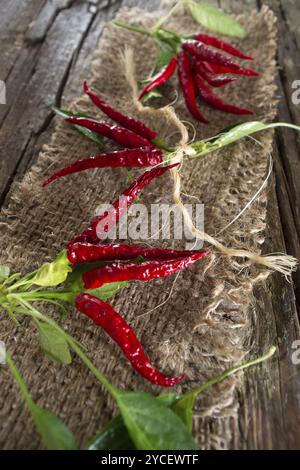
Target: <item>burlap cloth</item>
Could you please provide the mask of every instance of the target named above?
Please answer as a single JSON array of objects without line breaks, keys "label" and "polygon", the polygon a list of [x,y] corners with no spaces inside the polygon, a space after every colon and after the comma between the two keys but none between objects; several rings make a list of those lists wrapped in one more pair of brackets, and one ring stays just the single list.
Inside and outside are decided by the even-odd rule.
[{"label": "burlap cloth", "polygon": [[[243,358],[248,348],[247,339],[248,309],[254,284],[264,273],[249,263],[239,263],[217,255],[214,265],[208,268],[203,261],[179,275],[171,299],[162,307],[148,315],[137,318],[167,298],[174,279],[157,280],[146,284],[133,283],[112,301],[115,306],[135,328],[153,362],[163,371],[170,374],[186,373],[189,378],[183,389],[199,384]],[[63,179],[42,191],[40,185],[45,176],[67,163],[97,152],[97,147],[58,119],[56,130],[51,140],[39,156],[37,162],[21,183],[12,186],[9,204],[1,213],[0,262],[10,265],[12,270],[26,272],[55,257],[69,239],[86,226],[98,204],[112,201],[128,184],[124,171],[106,169],[91,171]],[[18,330],[2,311],[0,340],[4,341],[20,369],[35,400],[59,415],[74,432],[82,445],[116,412],[114,404],[84,365],[76,358],[71,366],[59,366],[50,362],[40,351],[34,325],[28,321]],[[182,174],[184,192],[198,197],[205,205],[205,230],[213,235],[235,217],[261,185],[268,167],[268,155],[272,147],[272,133],[259,135],[261,146],[251,140],[246,140],[207,157],[185,164]],[[255,110],[257,120],[271,121],[276,115],[275,84],[276,21],[273,13],[265,7],[260,13],[254,12],[243,18],[250,35],[243,43],[242,49],[257,59],[255,66],[263,74],[257,79],[243,79],[221,91],[225,99]],[[85,71],[91,86],[112,104],[129,114],[138,115],[133,107],[129,88],[120,71],[119,54],[126,42],[133,48],[138,78],[145,78],[153,65],[156,51],[152,41],[108,24],[104,31],[91,70]],[[103,332],[74,310],[61,321],[65,328],[86,346],[90,357],[115,385],[140,390],[162,391],[152,387],[134,373],[118,349]],[[231,422],[237,416],[238,406],[236,390],[239,384],[235,378],[199,397],[195,411],[194,430],[202,448],[231,448]],[[6,449],[37,449],[41,444],[23,400],[8,371],[2,368],[0,376],[0,447]],[[264,240],[267,194],[265,191],[256,203],[220,238],[225,244],[259,251]],[[194,124],[198,139],[213,135],[223,128],[241,120],[203,106],[203,110],[211,124],[206,126],[191,120],[180,95],[175,107],[180,118]],[[172,180],[168,174],[143,191],[141,201],[160,202],[171,201]],[[150,13],[137,9],[123,9],[117,19],[150,26],[161,11]],[[199,30],[190,17],[179,14],[170,21],[169,26],[188,33]],[[175,131],[163,120],[156,117],[150,124],[165,137]],[[95,114],[97,110],[82,96],[73,107]],[[186,196],[184,202],[194,202]]]}]

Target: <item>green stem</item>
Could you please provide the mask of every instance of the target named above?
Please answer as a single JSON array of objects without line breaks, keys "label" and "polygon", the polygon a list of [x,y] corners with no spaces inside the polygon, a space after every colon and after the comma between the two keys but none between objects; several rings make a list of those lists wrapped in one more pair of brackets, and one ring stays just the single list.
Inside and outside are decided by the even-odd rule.
[{"label": "green stem", "polygon": [[29,408],[33,408],[34,407],[34,403],[26,386],[26,385],[21,376],[13,361],[6,351],[5,359],[6,357],[6,362],[9,367],[11,372],[27,403]]},{"label": "green stem", "polygon": [[47,292],[39,291],[33,292],[35,291],[31,292],[27,292],[15,294],[8,294],[7,298],[24,299],[28,301],[37,301],[45,299],[53,299],[57,300],[68,301],[70,297],[70,295],[76,295],[76,293],[64,291],[57,291]]},{"label": "green stem", "polygon": [[8,313],[13,322],[14,322],[19,328],[20,324],[16,317],[15,316],[13,311],[9,304],[4,304],[2,305],[3,307]]},{"label": "green stem", "polygon": [[10,292],[15,290],[21,287],[32,284],[31,283],[32,278],[36,273],[38,271],[34,271],[26,276],[16,283],[15,283],[6,289]]},{"label": "green stem", "polygon": [[204,384],[197,388],[187,393],[183,396],[184,398],[191,397],[195,397],[202,392],[208,388],[214,385],[223,381],[232,375],[233,375],[240,371],[261,363],[269,359],[274,355],[276,351],[276,347],[272,346],[268,352],[264,355],[258,358],[252,360],[244,364],[239,365],[232,368],[226,371],[222,374],[210,380]]},{"label": "green stem", "polygon": [[155,24],[152,29],[152,32],[153,34],[157,32],[157,31],[162,25],[164,23],[175,13],[184,2],[183,1],[179,1],[179,2],[175,4],[173,8],[172,7],[166,16],[160,18]]},{"label": "green stem", "polygon": [[149,37],[152,37],[152,34],[148,31],[146,30],[133,25],[128,24],[115,20],[112,23],[117,26],[125,29],[139,33],[140,33]]},{"label": "green stem", "polygon": [[168,152],[174,152],[175,149],[169,147],[165,141],[159,137],[157,137],[151,142],[153,143],[158,147]]}]

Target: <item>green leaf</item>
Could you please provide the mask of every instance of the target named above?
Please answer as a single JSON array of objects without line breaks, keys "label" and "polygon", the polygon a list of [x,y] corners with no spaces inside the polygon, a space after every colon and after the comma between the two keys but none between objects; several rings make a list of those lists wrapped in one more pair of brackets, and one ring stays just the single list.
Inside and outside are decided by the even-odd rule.
[{"label": "green leaf", "polygon": [[64,282],[67,278],[69,273],[72,272],[72,266],[67,257],[67,252],[63,251],[57,258],[54,262],[50,263],[46,263],[41,266],[36,273],[30,283],[42,287],[53,287],[58,285]]},{"label": "green leaf", "polygon": [[40,345],[43,350],[48,357],[55,362],[62,364],[70,364],[72,361],[72,359],[67,341],[54,327],[49,324],[38,322],[39,333],[39,337]]},{"label": "green leaf", "polygon": [[124,422],[131,438],[137,449],[148,450],[194,450],[198,448],[192,436],[178,416],[170,409],[150,394],[141,392],[121,392],[120,390],[116,397]]},{"label": "green leaf", "polygon": [[84,289],[82,279],[83,274],[97,267],[104,266],[106,262],[100,261],[96,262],[91,262],[82,264],[74,265],[72,270],[68,275],[66,280],[65,285],[67,288],[67,290],[71,290],[73,292],[77,294],[84,291]]},{"label": "green leaf", "polygon": [[118,415],[111,420],[98,435],[97,435],[89,442],[87,446],[87,450],[129,450],[136,449],[129,435],[121,415]]},{"label": "green leaf", "polygon": [[4,280],[8,278],[10,274],[10,268],[4,265],[0,265],[0,281]]},{"label": "green leaf", "polygon": [[[161,69],[167,66],[170,62],[174,55],[174,50],[170,47],[163,43],[162,41],[158,40],[158,43],[160,47],[161,51],[160,55],[156,63],[156,65],[155,70],[159,72],[160,74]],[[151,81],[155,79],[155,75],[154,77],[152,77]],[[161,31],[161,34],[163,34],[163,31]]]},{"label": "green leaf", "polygon": [[115,295],[119,290],[129,285],[129,283],[127,282],[112,282],[114,283],[109,283],[104,285],[99,288],[85,291],[86,292],[105,301],[109,299]]},{"label": "green leaf", "polygon": [[187,428],[191,433],[192,431],[193,419],[193,409],[197,393],[193,394],[189,393],[185,395],[184,395],[174,404],[173,409],[173,410],[177,415],[185,424]]},{"label": "green leaf", "polygon": [[[132,441],[130,437],[121,414],[111,419],[104,429],[91,440],[89,442],[87,446],[87,450],[130,450],[135,449],[134,443]],[[173,394],[167,394],[156,397],[156,399],[165,406],[169,407],[179,398]]]},{"label": "green leaf", "polygon": [[299,126],[287,123],[276,123],[266,124],[261,122],[255,121],[250,121],[239,124],[227,130],[222,131],[220,134],[212,138],[207,141],[202,141],[194,143],[192,146],[197,152],[195,158],[202,156],[215,151],[231,144],[243,138],[251,135],[260,131],[271,129],[279,127],[284,127],[300,131],[300,127]]},{"label": "green leaf", "polygon": [[[103,137],[99,134],[77,125],[72,124],[77,131],[78,131],[86,137],[96,143],[103,149],[105,148],[104,142],[103,141]],[[91,119],[95,119],[83,113],[74,113],[69,111],[63,110],[55,106],[51,107],[55,113],[60,116],[65,118],[70,117],[81,117]]]},{"label": "green leaf", "polygon": [[43,441],[48,450],[77,450],[77,445],[74,436],[67,426],[57,417],[54,414],[47,410],[43,409],[35,404],[30,405],[30,409],[34,421],[38,431],[41,435]]},{"label": "green leaf", "polygon": [[205,3],[197,3],[193,1],[189,1],[188,5],[191,14],[195,21],[200,24],[204,27],[208,29],[217,33],[229,36],[234,36],[242,39],[247,36],[247,32],[241,25],[238,21],[231,16],[226,14],[220,9],[212,5]]}]

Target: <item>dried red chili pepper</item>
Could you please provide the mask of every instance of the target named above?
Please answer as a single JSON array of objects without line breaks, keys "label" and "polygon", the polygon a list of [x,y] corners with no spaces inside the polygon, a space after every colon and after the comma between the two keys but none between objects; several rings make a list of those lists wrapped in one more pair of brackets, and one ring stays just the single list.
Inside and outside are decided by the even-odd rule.
[{"label": "dried red chili pepper", "polygon": [[[170,169],[179,165],[178,163],[177,163],[163,167],[156,167],[138,177],[122,194],[120,198],[112,204],[112,208],[101,215],[94,218],[91,223],[91,226],[81,234],[69,243],[69,245],[76,242],[89,242],[94,243],[96,239],[98,241],[103,239],[107,236],[107,232],[115,225],[145,186],[149,184],[152,180],[160,176]],[[104,226],[99,228],[99,223],[109,220],[109,222]],[[121,200],[121,206],[119,205]]]},{"label": "dried red chili pepper", "polygon": [[190,60],[188,56],[185,52],[181,51],[178,55],[178,75],[181,88],[183,92],[186,104],[193,117],[203,123],[208,123],[208,122],[199,110],[197,106],[196,97],[196,93],[195,86],[193,78],[192,69]]},{"label": "dried red chili pepper", "polygon": [[168,65],[161,70],[156,76],[151,83],[150,83],[144,88],[140,94],[139,98],[140,100],[147,94],[151,91],[166,83],[173,75],[176,69],[177,63],[177,58],[173,57]]},{"label": "dried red chili pepper", "polygon": [[151,364],[149,359],[145,353],[141,344],[134,332],[126,321],[108,304],[96,297],[86,294],[80,294],[76,299],[75,303],[78,310],[93,320],[94,323],[102,328],[118,345],[122,350],[134,369],[142,376],[151,383],[165,387],[171,387],[177,384],[183,380],[185,375],[172,378],[166,376],[159,371]]},{"label": "dried red chili pepper", "polygon": [[138,264],[130,263],[114,263],[96,268],[83,274],[83,278],[84,286],[86,290],[97,288],[107,283],[116,282],[128,281],[132,280],[147,281],[157,278],[166,277],[183,270],[195,263],[197,261],[209,255],[211,253],[205,251],[201,251],[193,254],[189,254],[181,258],[166,260],[154,260]]},{"label": "dried red chili pepper", "polygon": [[119,124],[123,127],[130,130],[135,133],[143,137],[149,141],[155,140],[157,136],[157,133],[148,127],[142,122],[131,117],[126,116],[113,108],[106,102],[101,98],[89,90],[88,84],[85,80],[84,85],[84,89],[85,93],[89,96],[93,103],[99,108],[110,118],[114,121]]},{"label": "dried red chili pepper", "polygon": [[161,150],[157,149],[142,148],[140,149],[129,149],[118,151],[108,153],[82,160],[80,160],[71,165],[60,170],[51,176],[43,185],[44,187],[56,180],[64,176],[94,168],[104,168],[108,167],[112,168],[123,167],[144,167],[155,166],[161,163],[163,154]]},{"label": "dried red chili pepper", "polygon": [[249,110],[244,108],[240,108],[230,104],[225,103],[220,97],[213,93],[209,86],[205,84],[201,78],[197,75],[195,78],[195,82],[197,87],[198,95],[208,104],[212,107],[219,110],[229,113],[240,115],[251,115],[254,113]]},{"label": "dried red chili pepper", "polygon": [[68,249],[72,247],[74,244],[78,243],[82,243],[95,244],[99,243],[99,239],[96,234],[94,230],[90,227],[87,229],[78,236],[68,243],[67,246]]},{"label": "dried red chili pepper", "polygon": [[214,36],[209,35],[205,34],[199,34],[194,37],[195,40],[202,42],[208,46],[212,46],[219,49],[224,51],[236,57],[246,60],[256,60],[252,57],[248,56],[238,49],[230,44],[230,43],[224,41]]},{"label": "dried red chili pepper", "polygon": [[196,254],[200,251],[193,250],[189,251],[185,250],[163,249],[159,248],[152,248],[142,245],[114,244],[105,244],[101,243],[95,244],[88,243],[81,242],[83,243],[77,243],[69,244],[67,253],[69,261],[74,264],[77,264],[104,260],[108,261],[117,260],[131,260],[141,256],[146,260],[167,260],[186,257],[190,255]]},{"label": "dried red chili pepper", "polygon": [[245,69],[241,67],[232,60],[217,52],[200,42],[192,40],[188,40],[182,44],[182,48],[187,52],[193,56],[203,61],[219,65],[224,66],[228,69],[235,70],[235,73],[238,74],[250,76],[256,76],[260,74],[250,69]]},{"label": "dried red chili pepper", "polygon": [[114,141],[120,145],[126,148],[154,147],[153,144],[143,137],[135,133],[130,130],[103,122],[101,122],[91,119],[76,117],[71,117],[66,119],[66,121],[76,125],[84,127],[92,131],[102,135]]},{"label": "dried red chili pepper", "polygon": [[208,61],[208,65],[210,66],[214,73],[219,74],[231,74],[247,76],[259,76],[259,73],[256,72],[251,69],[239,68],[228,66],[221,65],[213,63]]},{"label": "dried red chili pepper", "polygon": [[224,75],[222,76],[215,74],[210,67],[211,66],[207,63],[196,59],[195,63],[195,67],[196,73],[202,76],[209,84],[210,85],[216,88],[218,88],[230,83],[234,82],[238,79]]}]

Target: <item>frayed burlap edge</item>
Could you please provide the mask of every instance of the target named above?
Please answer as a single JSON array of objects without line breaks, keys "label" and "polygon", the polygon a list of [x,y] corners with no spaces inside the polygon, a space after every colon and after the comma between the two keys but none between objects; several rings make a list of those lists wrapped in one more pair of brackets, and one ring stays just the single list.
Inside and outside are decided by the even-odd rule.
[{"label": "frayed burlap edge", "polygon": [[[247,352],[247,314],[254,284],[269,274],[248,263],[238,263],[216,254],[214,262],[203,262],[182,273],[176,282],[171,298],[160,309],[137,318],[168,298],[173,283],[172,279],[159,280],[145,285],[137,283],[119,294],[113,304],[135,328],[153,362],[168,374],[188,373],[188,380],[181,389],[196,385],[242,359]],[[49,174],[66,163],[98,152],[97,147],[84,139],[64,123],[59,121],[50,143],[44,147],[36,164],[20,184],[12,188],[8,207],[1,213],[1,263],[9,264],[13,270],[27,271],[38,266],[41,262],[51,260],[72,236],[87,225],[98,204],[113,200],[128,184],[125,173],[117,170],[97,170],[62,180],[45,190],[40,190],[40,183]],[[19,331],[1,314],[1,336],[20,368],[35,400],[57,413],[71,427],[82,444],[99,429],[115,410],[113,402],[79,361],[75,360],[72,366],[60,367],[49,362],[40,352],[33,325],[26,322]],[[183,189],[186,194],[198,197],[205,205],[206,231],[213,235],[225,226],[247,203],[263,182],[268,166],[268,155],[272,148],[272,132],[259,136],[260,145],[251,140],[242,142],[207,157],[185,164],[182,171]],[[257,58],[256,68],[263,74],[257,79],[244,79],[221,92],[225,100],[254,109],[258,120],[272,121],[276,113],[275,87],[274,83],[276,40],[275,16],[265,7],[260,13],[253,12],[243,19],[250,33],[241,48]],[[119,54],[125,43],[133,48],[138,78],[144,78],[151,70],[157,52],[151,41],[108,24],[105,30],[88,78],[93,89],[122,110],[139,117],[130,99],[130,90],[120,70]],[[236,397],[237,377],[199,397],[195,411],[194,430],[202,449],[231,448],[231,420],[236,418],[239,406]],[[85,345],[91,358],[113,383],[121,387],[159,392],[134,374],[118,350],[103,334],[75,311],[61,323]],[[37,448],[40,444],[29,415],[8,372],[2,369],[0,391],[0,448]],[[250,209],[235,224],[222,234],[222,241],[227,245],[259,251],[264,240],[267,196],[266,190]],[[203,111],[212,124],[208,127],[191,120],[180,95],[175,106],[178,115],[196,129],[197,139],[210,136],[238,120],[203,106]],[[172,181],[167,175],[144,191],[142,201],[172,202]],[[149,27],[161,12],[152,14],[136,9],[125,9],[119,15],[120,21],[140,23]],[[169,26],[185,32],[198,29],[190,17],[180,13],[170,21]],[[156,119],[147,120],[163,136],[168,137],[173,134],[172,124]],[[70,107],[100,115],[84,96]],[[170,101],[174,98],[171,86],[166,89]],[[176,142],[176,134],[169,140]],[[186,197],[186,202],[194,201]]]}]

